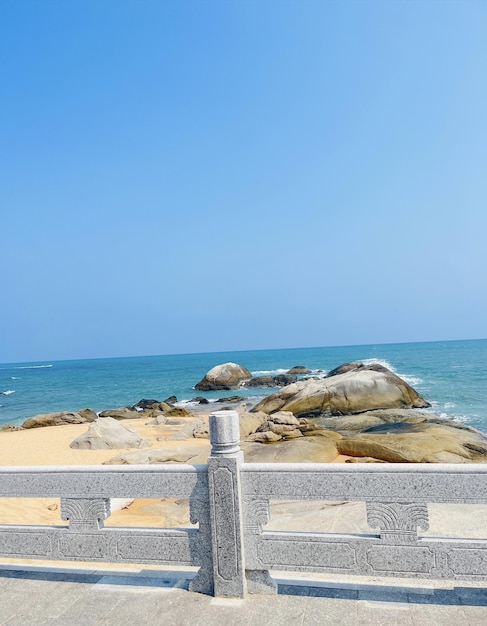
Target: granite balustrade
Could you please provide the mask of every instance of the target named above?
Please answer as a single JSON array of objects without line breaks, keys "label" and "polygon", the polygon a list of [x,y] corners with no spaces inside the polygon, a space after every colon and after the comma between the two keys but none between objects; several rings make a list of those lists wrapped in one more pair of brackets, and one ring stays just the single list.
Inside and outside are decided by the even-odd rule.
[{"label": "granite balustrade", "polygon": [[[0,525],[0,557],[58,560],[188,566],[200,568],[190,584],[191,590],[216,596],[243,597],[248,593],[276,593],[276,585],[271,576],[271,570],[459,580],[487,580],[487,540],[420,537],[417,529],[428,530],[428,503],[487,504],[487,466],[446,464],[245,464],[239,445],[239,419],[236,411],[220,411],[210,415],[210,438],[212,446],[207,465],[36,467],[0,468],[0,497],[60,497],[61,517],[68,525],[50,526]],[[270,521],[270,500],[364,501],[371,533],[366,535],[351,534],[265,531],[265,525]],[[189,499],[191,523],[199,527],[177,529],[104,527],[104,521],[110,514],[111,498]]]}]

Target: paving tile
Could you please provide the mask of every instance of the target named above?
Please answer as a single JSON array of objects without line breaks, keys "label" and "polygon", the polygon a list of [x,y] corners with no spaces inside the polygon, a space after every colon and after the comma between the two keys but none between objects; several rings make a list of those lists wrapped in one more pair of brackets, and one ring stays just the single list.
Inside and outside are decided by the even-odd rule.
[{"label": "paving tile", "polygon": [[306,604],[304,618],[302,626],[338,626],[341,624],[357,624],[358,608],[358,602],[355,600],[325,598],[316,598],[310,597]]},{"label": "paving tile", "polygon": [[396,626],[413,626],[413,622],[409,603],[382,602],[362,601],[357,601],[357,623],[361,626],[369,625],[378,626],[390,626],[392,623]]},{"label": "paving tile", "polygon": [[465,606],[463,608],[466,618],[468,626],[484,626],[487,622],[487,608],[483,607],[479,607]]},{"label": "paving tile", "polygon": [[461,606],[430,604],[410,604],[410,610],[414,626],[468,626],[469,624],[463,607]]}]

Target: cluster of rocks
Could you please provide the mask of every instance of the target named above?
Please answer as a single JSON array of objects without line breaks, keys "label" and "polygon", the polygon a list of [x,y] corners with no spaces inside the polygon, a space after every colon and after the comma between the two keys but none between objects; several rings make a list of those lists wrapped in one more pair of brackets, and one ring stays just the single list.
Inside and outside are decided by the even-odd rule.
[{"label": "cluster of rocks", "polygon": [[297,381],[299,376],[311,374],[311,370],[303,366],[295,366],[287,371],[285,374],[279,374],[274,376],[268,375],[254,377],[250,371],[245,367],[232,362],[228,362],[214,367],[207,372],[201,381],[195,385],[195,389],[203,391],[218,390],[230,390],[245,387],[253,388],[258,387],[266,388],[277,387],[282,387]]},{"label": "cluster of rocks", "polygon": [[[388,369],[378,364],[368,365],[356,362],[344,364],[325,375],[308,377],[312,370],[299,365],[286,374],[292,381],[266,397],[249,411],[245,402],[236,408],[239,414],[241,443],[247,461],[264,462],[330,462],[340,455],[347,456],[349,462],[432,462],[458,463],[487,462],[487,436],[461,423],[425,412],[432,405],[407,383]],[[206,462],[209,435],[207,421],[184,407],[174,406],[178,399],[173,396],[164,400],[142,399],[133,406],[103,411],[99,416],[90,409],[72,413],[68,412],[39,415],[25,421],[21,428],[34,428],[53,425],[89,423],[88,431],[71,443],[72,448],[98,449],[103,448],[146,448],[151,445],[132,428],[120,422],[127,419],[144,418],[147,424],[161,429],[160,440],[193,441],[185,452],[165,449],[142,449],[115,457],[112,463]],[[243,384],[252,384],[252,374],[245,368],[231,362],[211,369],[195,388],[202,389],[230,389]],[[242,402],[244,397],[221,398],[221,403]],[[201,448],[194,448],[195,439],[202,439]],[[193,401],[207,403],[206,399],[200,396]],[[275,377],[269,377],[275,387]]]}]

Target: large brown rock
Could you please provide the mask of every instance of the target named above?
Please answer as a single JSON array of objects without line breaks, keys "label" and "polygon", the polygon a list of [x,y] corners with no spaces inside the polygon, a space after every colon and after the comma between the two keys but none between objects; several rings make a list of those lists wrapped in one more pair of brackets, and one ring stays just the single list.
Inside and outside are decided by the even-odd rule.
[{"label": "large brown rock", "polygon": [[433,463],[454,463],[487,462],[487,438],[482,434],[456,422],[437,422],[409,423],[405,422],[389,425],[371,427],[364,432],[350,436],[344,436],[336,442],[338,450],[342,454],[354,457],[370,457],[390,462]]},{"label": "large brown rock", "polygon": [[28,419],[22,424],[22,428],[28,429],[51,426],[55,426],[69,424],[80,424],[94,421],[97,417],[96,413],[90,409],[86,409],[79,412],[62,412],[36,415]]},{"label": "large brown rock", "polygon": [[283,410],[293,412],[296,416],[343,415],[357,413],[379,408],[425,408],[431,405],[403,380],[392,372],[381,367],[379,371],[373,366],[365,366],[322,379],[312,379],[296,382],[265,398],[255,406],[254,410],[264,411],[269,414]]},{"label": "large brown rock", "polygon": [[323,428],[333,430],[344,433],[357,432],[362,432],[372,428],[379,427],[385,428],[388,424],[390,429],[397,428],[394,424],[400,424],[404,423],[415,424],[440,419],[443,424],[445,420],[419,410],[409,409],[381,409],[358,414],[332,417],[324,417],[312,421],[316,424]]},{"label": "large brown rock", "polygon": [[212,390],[226,390],[237,389],[243,382],[252,378],[252,373],[246,368],[233,362],[229,362],[224,364],[218,365],[207,372],[202,380],[195,385],[195,389],[203,391]]}]

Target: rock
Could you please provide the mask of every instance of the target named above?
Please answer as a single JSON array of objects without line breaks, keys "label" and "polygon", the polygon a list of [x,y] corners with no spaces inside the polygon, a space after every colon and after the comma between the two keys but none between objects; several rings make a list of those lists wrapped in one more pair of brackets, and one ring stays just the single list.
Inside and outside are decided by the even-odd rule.
[{"label": "rock", "polygon": [[230,362],[224,364],[218,365],[208,371],[200,382],[195,385],[195,389],[203,391],[212,390],[225,390],[238,389],[242,382],[252,379],[251,373],[246,367]]},{"label": "rock", "polygon": [[443,424],[426,422],[414,424],[400,424],[401,428],[397,430],[386,430],[360,433],[350,437],[345,436],[336,442],[338,450],[342,454],[354,457],[370,457],[390,462],[433,463],[454,463],[487,462],[487,438],[479,432],[456,427],[446,420]]},{"label": "rock", "polygon": [[193,417],[196,415],[184,407],[170,407],[170,408],[164,411],[164,415],[168,417]]},{"label": "rock", "polygon": [[158,408],[160,403],[160,401],[153,399],[141,399],[134,405],[128,408],[133,411],[138,410],[144,410]]},{"label": "rock", "polygon": [[100,418],[112,417],[112,418],[120,420],[125,419],[138,419],[144,416],[141,411],[136,411],[129,408],[120,408],[118,409],[109,409],[101,412],[99,415]]},{"label": "rock", "polygon": [[78,413],[81,417],[86,419],[87,422],[92,422],[98,419],[98,417],[97,413],[93,410],[89,408],[79,410]]},{"label": "rock", "polygon": [[283,463],[301,463],[310,462],[327,463],[333,461],[339,455],[334,440],[323,437],[302,437],[295,439],[271,444],[250,442],[242,442],[242,448],[244,452],[245,462],[266,463],[272,462]]},{"label": "rock", "polygon": [[287,374],[300,375],[304,375],[312,373],[312,370],[309,369],[303,366],[295,366],[293,367],[287,371]]},{"label": "rock", "polygon": [[164,400],[164,403],[171,405],[172,405],[178,402],[177,397],[174,395],[173,395]]},{"label": "rock", "polygon": [[280,374],[273,377],[273,378],[275,385],[281,387],[286,386],[293,383],[297,381],[297,376],[292,374],[286,373],[288,374]]},{"label": "rock", "polygon": [[278,411],[268,418],[268,420],[275,424],[284,425],[289,425],[295,428],[300,426],[300,421],[294,416],[292,412],[288,411]]},{"label": "rock", "polygon": [[262,376],[254,377],[250,380],[244,382],[243,386],[250,388],[261,387],[268,388],[276,386],[274,379],[271,375]]},{"label": "rock", "polygon": [[[216,403],[229,403],[234,404],[236,403],[245,401],[245,397],[234,395],[236,396],[231,396],[223,398],[216,400]],[[217,410],[221,410],[220,408]]]},{"label": "rock", "polygon": [[206,464],[210,449],[209,443],[205,443],[201,445],[179,447],[144,450],[120,454],[105,462],[104,465],[119,465],[171,463],[175,463]]},{"label": "rock", "polygon": [[297,381],[297,376],[288,373],[286,374],[281,374],[274,376],[267,375],[253,378],[250,380],[243,383],[244,387],[254,388],[259,387],[269,388],[276,387],[282,387]]},{"label": "rock", "polygon": [[299,421],[292,413],[285,411],[281,411],[270,416],[257,428],[256,435],[252,439],[255,441],[265,442],[265,439],[258,437],[259,433],[272,433],[284,439],[289,439],[303,436],[299,429],[300,425]]},{"label": "rock", "polygon": [[209,404],[209,400],[206,398],[198,396],[192,399],[191,402],[200,404],[201,405],[205,405]]},{"label": "rock", "polygon": [[364,363],[358,362],[353,362],[347,363],[341,365],[327,373],[325,377],[330,377],[348,372],[362,367]]},{"label": "rock", "polygon": [[19,428],[11,424],[7,423],[0,428],[0,432],[7,432],[19,430]]},{"label": "rock", "polygon": [[408,409],[403,409],[368,411],[360,414],[335,417],[319,418],[316,422],[322,427],[344,433],[349,431],[364,432],[369,429],[379,426],[407,423],[411,424],[420,423],[432,420],[436,416],[430,416],[420,411]]},{"label": "rock", "polygon": [[69,424],[80,424],[93,421],[90,416],[88,417],[84,417],[78,412],[60,412],[58,413],[40,414],[28,419],[22,424],[22,428],[27,429],[51,426],[55,426]]},{"label": "rock", "polygon": [[188,421],[186,421],[182,429],[178,430],[176,433],[169,437],[170,440],[176,440],[181,441],[193,438],[195,430],[201,431],[202,428],[206,426],[205,422],[199,418]]},{"label": "rock", "polygon": [[259,412],[248,412],[245,405],[241,405],[236,409],[239,415],[240,438],[242,439],[256,432],[260,425],[268,419],[267,413]]},{"label": "rock", "polygon": [[[141,416],[141,417],[148,418],[155,418],[159,416],[164,415],[164,408],[162,411],[160,407],[156,409],[149,409],[145,410]],[[168,406],[170,405],[165,405],[169,408],[166,410],[170,410],[172,408]],[[165,403],[160,403],[162,404],[158,406],[160,406]]]},{"label": "rock", "polygon": [[374,409],[389,408],[425,408],[431,405],[403,380],[385,368],[378,371],[371,366],[366,366],[331,377],[317,380],[311,379],[294,383],[265,398],[253,408],[271,414],[281,410],[290,411],[299,417],[326,415],[343,415],[363,412]]},{"label": "rock", "polygon": [[248,440],[251,441],[261,443],[274,443],[282,440],[282,435],[269,430],[264,432],[257,432],[253,434],[249,435]]},{"label": "rock", "polygon": [[70,447],[76,449],[115,449],[138,448],[150,446],[151,442],[142,438],[136,430],[127,425],[123,425],[113,418],[108,417],[97,420],[89,425],[88,431],[75,439],[71,442]]}]

